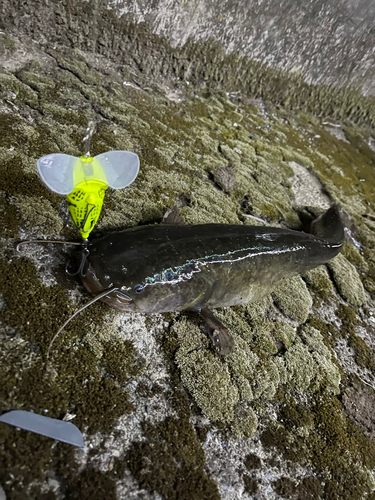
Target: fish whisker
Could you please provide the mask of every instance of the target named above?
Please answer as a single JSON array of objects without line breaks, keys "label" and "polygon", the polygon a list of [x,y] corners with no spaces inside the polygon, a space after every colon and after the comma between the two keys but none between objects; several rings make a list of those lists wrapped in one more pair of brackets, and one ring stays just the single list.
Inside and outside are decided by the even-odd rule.
[{"label": "fish whisker", "polygon": [[105,291],[95,297],[83,306],[71,316],[68,319],[62,326],[55,335],[51,341],[48,348],[47,353],[47,360],[49,357],[51,348],[54,342],[60,334],[70,322],[73,319],[81,312],[88,307],[97,301],[113,292],[120,290],[116,287]]}]

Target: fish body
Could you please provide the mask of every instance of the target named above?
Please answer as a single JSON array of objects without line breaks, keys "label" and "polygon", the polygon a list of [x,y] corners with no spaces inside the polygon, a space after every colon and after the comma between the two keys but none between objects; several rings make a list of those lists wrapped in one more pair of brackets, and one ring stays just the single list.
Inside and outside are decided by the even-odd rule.
[{"label": "fish body", "polygon": [[312,224],[314,235],[282,228],[219,224],[190,225],[159,225],[141,226],[109,234],[90,243],[88,247],[89,253],[81,278],[86,289],[95,296],[112,287],[118,289],[101,299],[113,307],[124,310],[151,313],[185,310],[198,310],[243,304],[256,300],[270,293],[283,278],[305,272],[328,261],[339,253],[344,241],[344,232],[338,209],[334,205]]}]

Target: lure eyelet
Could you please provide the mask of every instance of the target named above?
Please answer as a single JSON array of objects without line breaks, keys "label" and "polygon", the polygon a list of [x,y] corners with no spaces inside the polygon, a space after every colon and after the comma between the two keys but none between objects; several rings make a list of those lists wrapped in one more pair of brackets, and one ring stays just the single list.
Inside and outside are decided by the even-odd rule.
[{"label": "lure eyelet", "polygon": [[134,286],[133,291],[136,294],[140,294],[144,292],[144,286],[140,284],[138,284]]}]

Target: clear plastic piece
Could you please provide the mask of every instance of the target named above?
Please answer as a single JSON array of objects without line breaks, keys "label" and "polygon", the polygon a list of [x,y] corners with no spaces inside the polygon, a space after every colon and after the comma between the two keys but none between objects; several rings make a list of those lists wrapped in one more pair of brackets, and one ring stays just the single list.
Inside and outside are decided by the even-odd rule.
[{"label": "clear plastic piece", "polygon": [[83,182],[97,181],[102,182],[115,189],[121,189],[131,184],[137,176],[139,171],[139,157],[134,153],[126,151],[109,151],[93,158],[87,157],[80,158],[60,153],[51,154],[38,159],[37,166],[41,178],[48,188],[59,194],[68,195],[74,190],[76,186]]},{"label": "clear plastic piece", "polygon": [[49,189],[59,194],[66,195],[70,193],[74,190],[74,184],[73,177],[74,167],[80,165],[80,159],[76,157],[64,154],[56,153],[58,154],[51,154],[38,159],[37,161],[37,165],[40,176]]},{"label": "clear plastic piece", "polygon": [[137,177],[139,170],[139,158],[137,154],[126,151],[110,151],[94,157],[94,162],[98,161],[102,167],[107,178],[108,186],[115,189],[121,189],[131,184]]},{"label": "clear plastic piece", "polygon": [[83,435],[75,425],[69,422],[59,420],[22,410],[13,410],[0,416],[0,422],[6,423],[10,425],[48,437],[63,442],[79,447],[84,447]]}]

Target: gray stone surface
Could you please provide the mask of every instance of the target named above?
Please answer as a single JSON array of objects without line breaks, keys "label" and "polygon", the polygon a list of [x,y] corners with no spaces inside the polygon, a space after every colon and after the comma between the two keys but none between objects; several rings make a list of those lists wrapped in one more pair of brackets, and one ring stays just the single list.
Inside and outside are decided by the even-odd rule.
[{"label": "gray stone surface", "polygon": [[287,0],[228,0],[220,2],[206,0],[190,1],[160,0],[151,3],[145,0],[112,0],[111,4],[118,9],[120,13],[131,14],[136,22],[148,22],[156,33],[165,35],[174,45],[183,44],[189,39],[206,41],[210,38],[221,42],[227,52],[237,51],[277,67],[301,73],[308,82],[351,86],[360,90],[366,94],[375,94],[375,61],[374,57],[375,35],[375,4],[370,0],[311,0],[307,1]]},{"label": "gray stone surface", "polygon": [[[375,265],[375,174],[370,100],[352,101],[352,94],[342,94],[331,110],[332,93],[321,87],[314,90],[295,80],[295,95],[303,93],[302,100],[288,108],[290,95],[281,93],[291,80],[279,78],[274,72],[226,58],[218,45],[203,40],[210,34],[225,38],[228,50],[259,46],[258,57],[283,66],[301,52],[326,79],[324,46],[337,42],[333,54],[340,54],[340,35],[348,40],[362,29],[371,10],[357,11],[354,23],[334,22],[338,6],[311,4],[248,4],[240,11],[235,3],[182,2],[133,4],[135,21],[144,19],[158,32],[181,39],[180,25],[203,42],[201,47],[190,42],[178,50],[151,32],[146,24],[132,24],[129,12],[120,23],[103,2],[4,1],[0,54],[0,208],[2,215],[0,226],[0,343],[0,411],[27,409],[71,421],[84,432],[86,447],[80,451],[37,435],[0,425],[0,482],[8,498],[32,498],[110,500],[278,500],[282,498],[370,499],[375,488],[372,408],[375,384],[374,347],[375,283],[371,270]],[[339,269],[340,279],[367,301],[346,302],[348,296],[322,267],[278,289],[278,308],[271,295],[260,302],[215,311],[235,338],[236,347],[229,359],[222,359],[211,347],[198,316],[187,312],[150,316],[122,313],[97,303],[78,316],[54,344],[48,363],[45,356],[50,340],[65,319],[90,299],[86,290],[64,271],[65,262],[76,253],[70,247],[25,245],[20,253],[15,250],[17,241],[34,237],[80,239],[70,221],[65,198],[51,194],[38,179],[36,158],[57,151],[79,156],[88,120],[92,119],[99,125],[93,141],[93,155],[115,148],[137,151],[141,159],[141,171],[135,183],[124,191],[108,190],[96,234],[160,221],[177,200],[187,223],[268,224],[299,229],[305,204],[311,212],[334,201],[342,205],[357,228],[358,250],[345,246],[345,257],[350,265]],[[355,45],[341,47],[355,58],[354,71],[363,64]],[[342,133],[327,131],[326,114]],[[246,15],[250,7],[259,23],[253,26]],[[267,103],[259,97],[269,87]],[[363,90],[369,83],[363,72]]]}]

